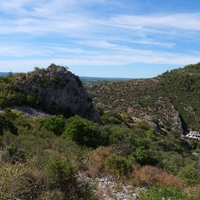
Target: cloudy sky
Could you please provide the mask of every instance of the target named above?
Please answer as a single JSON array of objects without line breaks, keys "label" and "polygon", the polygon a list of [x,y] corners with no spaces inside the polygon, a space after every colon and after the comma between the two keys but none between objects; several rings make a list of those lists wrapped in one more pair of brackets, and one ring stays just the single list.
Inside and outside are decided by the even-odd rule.
[{"label": "cloudy sky", "polygon": [[80,76],[111,77],[146,78],[152,77],[175,68],[184,67],[185,65],[200,62],[200,0],[168,0],[166,1],[156,0],[50,0],[0,0],[0,72],[25,72],[34,70],[35,65],[41,68],[46,68],[52,63],[69,67],[72,72]]}]

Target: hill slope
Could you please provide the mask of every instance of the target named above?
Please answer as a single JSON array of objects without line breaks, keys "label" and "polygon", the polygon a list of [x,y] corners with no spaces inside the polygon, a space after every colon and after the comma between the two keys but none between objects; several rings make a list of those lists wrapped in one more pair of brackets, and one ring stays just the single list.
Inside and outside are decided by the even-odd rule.
[{"label": "hill slope", "polygon": [[102,108],[105,110],[115,110],[132,114],[138,117],[144,118],[155,122],[167,133],[173,132],[175,134],[180,134],[183,132],[187,132],[189,128],[190,130],[195,129],[199,130],[200,109],[199,108],[200,95],[199,91],[200,87],[200,62],[199,64],[186,66],[186,67],[166,72],[160,76],[154,78],[117,82],[112,83],[108,82],[94,84],[96,86],[86,85],[86,87],[97,106]]},{"label": "hill slope", "polygon": [[[200,141],[194,140],[189,141],[190,145],[179,136],[186,126],[187,118],[178,106],[184,96],[185,88],[181,82],[187,68],[165,73],[158,77],[151,79],[116,82],[109,82],[90,84],[86,84],[95,100],[95,104],[99,107],[102,125],[95,123],[77,116],[66,118],[79,106],[77,113],[87,118],[98,116],[88,112],[84,112],[85,106],[94,109],[91,100],[78,78],[62,67],[52,65],[46,69],[35,68],[35,71],[25,74],[9,74],[9,76],[0,78],[0,105],[6,109],[0,111],[0,177],[0,185],[3,185],[0,195],[0,199],[33,199],[37,200],[46,199],[81,199],[96,200],[104,198],[115,199],[163,199],[199,199],[199,186],[200,180],[199,175],[200,167],[199,163]],[[54,116],[43,116],[37,112],[41,110],[31,108],[36,107],[51,112]],[[20,111],[4,107],[18,105],[24,109]],[[193,101],[184,98],[185,102],[194,107]],[[28,117],[24,114],[24,110],[31,115],[35,113],[34,117]],[[189,79],[193,76],[189,67]],[[70,113],[66,112],[66,108],[70,105]],[[145,193],[139,192],[141,188],[145,189]],[[194,92],[191,86],[190,95]],[[66,116],[54,115],[62,113]],[[178,84],[178,89],[173,88]],[[176,80],[172,79],[175,75]]]}]

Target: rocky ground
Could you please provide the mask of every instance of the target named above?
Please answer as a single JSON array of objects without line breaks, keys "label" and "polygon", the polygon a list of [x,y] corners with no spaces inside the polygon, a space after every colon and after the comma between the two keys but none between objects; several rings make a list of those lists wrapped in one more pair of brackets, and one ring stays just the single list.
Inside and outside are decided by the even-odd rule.
[{"label": "rocky ground", "polygon": [[94,190],[95,198],[101,200],[137,200],[138,195],[140,192],[141,191],[145,189],[141,188],[135,188],[130,185],[125,185],[117,181],[110,180],[106,177],[104,177],[93,179],[86,177],[85,177],[80,174],[78,176],[79,181],[83,183],[84,182],[89,182],[94,186]]},{"label": "rocky ground", "polygon": [[11,109],[16,110],[22,112],[26,117],[30,117],[31,118],[39,116],[44,117],[50,117],[51,115],[44,112],[40,110],[32,108],[28,106],[15,106],[15,107]]}]

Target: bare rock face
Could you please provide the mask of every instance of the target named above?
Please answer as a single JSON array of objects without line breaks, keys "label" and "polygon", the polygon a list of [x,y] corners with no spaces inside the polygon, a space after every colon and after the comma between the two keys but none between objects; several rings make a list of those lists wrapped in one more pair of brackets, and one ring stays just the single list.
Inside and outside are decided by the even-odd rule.
[{"label": "bare rock face", "polygon": [[84,88],[78,76],[76,76],[69,71],[64,67],[57,66],[52,64],[46,69],[38,69],[33,72],[26,74],[26,76],[19,80],[15,83],[27,94],[27,98],[30,93],[30,98],[34,98],[35,102],[41,105],[42,109],[50,113],[58,113],[62,114],[67,117],[72,116],[76,114],[82,117],[98,123],[102,123],[101,122],[98,111],[95,108],[92,102],[92,100],[87,92]]}]

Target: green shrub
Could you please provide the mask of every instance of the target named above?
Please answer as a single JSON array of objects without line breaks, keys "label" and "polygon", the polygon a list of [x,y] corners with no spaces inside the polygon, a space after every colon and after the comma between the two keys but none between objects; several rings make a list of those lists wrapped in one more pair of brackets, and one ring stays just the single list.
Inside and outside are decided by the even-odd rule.
[{"label": "green shrub", "polygon": [[94,148],[98,146],[102,143],[101,140],[100,133],[98,129],[98,125],[88,120],[82,118],[78,116],[76,116],[72,118],[70,123],[66,126],[65,132],[63,133],[63,137],[71,139],[76,142],[80,145],[90,147],[94,147]]},{"label": "green shrub", "polygon": [[54,139],[54,144],[53,142],[54,150],[63,155],[66,155],[68,159],[70,159],[72,163],[72,164],[77,165],[83,165],[84,162],[88,155],[88,149],[87,147],[83,147],[79,145],[75,142],[71,140],[66,140],[61,137]]},{"label": "green shrub", "polygon": [[149,157],[149,153],[148,150],[146,150],[142,147],[138,148],[137,148],[133,155],[138,163],[142,165],[145,165],[149,163],[149,159],[148,161]]},{"label": "green shrub", "polygon": [[17,148],[19,147],[8,145],[10,146],[7,146],[5,150],[2,154],[2,159],[7,162],[9,162],[13,164],[15,164],[17,162],[24,162],[25,160],[25,151],[24,153],[23,149]]},{"label": "green shrub", "polygon": [[67,197],[73,196],[72,195],[75,190],[76,186],[76,180],[77,168],[71,164],[70,160],[67,159],[65,160],[57,158],[58,159],[52,159],[48,164],[47,169],[49,176],[49,181],[48,179],[50,191],[51,190],[55,190],[57,189],[61,190]]},{"label": "green shrub", "polygon": [[145,192],[141,193],[140,194],[138,199],[141,200],[169,200],[167,199],[174,200],[187,200],[185,199],[191,200],[189,196],[188,196],[180,189],[175,187],[167,186],[164,185],[159,187],[154,186],[150,189]]},{"label": "green shrub", "polygon": [[43,126],[45,128],[55,133],[55,134],[59,136],[63,133],[65,125],[65,122],[63,118],[58,116],[53,116],[49,118],[45,121],[45,122]]},{"label": "green shrub", "polygon": [[102,115],[101,119],[104,124],[119,124],[123,123],[123,119],[122,119],[121,115],[116,112],[112,111],[111,111],[109,112],[108,112],[103,115]]},{"label": "green shrub", "polygon": [[[179,154],[176,152],[162,152],[162,154],[161,167],[165,169],[168,172],[172,173],[173,175],[177,175],[180,170],[184,165],[184,160],[183,156]],[[191,162],[190,160],[189,162]]]},{"label": "green shrub", "polygon": [[155,130],[154,128],[150,128],[150,129],[146,131],[146,134],[147,138],[153,141],[156,141]]},{"label": "green shrub", "polygon": [[115,155],[117,154],[113,154],[111,155],[106,159],[105,163],[108,168],[116,174],[120,175],[121,176],[126,176],[130,174],[133,170],[131,162],[125,158],[120,156]]},{"label": "green shrub", "polygon": [[120,143],[118,142],[125,141],[125,142],[127,141],[133,144],[135,143],[135,139],[138,137],[133,130],[129,128],[125,125],[124,124],[120,125],[113,124],[110,124],[103,126],[104,131],[106,132],[105,137],[109,140],[109,144]]},{"label": "green shrub", "polygon": [[23,148],[27,155],[32,157],[33,156],[37,156],[41,159],[44,153],[44,150],[51,148],[54,143],[56,136],[52,133],[51,132],[49,133],[44,130],[42,132],[35,129],[36,130],[28,130],[25,128],[20,128],[21,133],[11,144],[16,143],[21,148]]},{"label": "green shrub", "polygon": [[137,127],[145,130],[149,130],[151,127],[146,121],[142,121],[138,123],[137,126]]},{"label": "green shrub", "polygon": [[38,196],[45,188],[45,182],[46,178],[45,173],[46,172],[38,170],[31,162],[27,164],[17,163],[14,165],[6,164],[0,168],[0,184],[1,188],[0,193],[0,199],[2,200],[21,199],[25,200],[34,199],[36,200]]},{"label": "green shrub", "polygon": [[160,152],[153,148],[147,149],[146,149],[142,146],[143,147],[138,147],[135,152],[132,153],[133,156],[137,162],[141,165],[156,165],[162,161],[162,158]]},{"label": "green shrub", "polygon": [[96,107],[101,117],[102,116],[106,113],[105,112],[104,109],[105,108],[98,106]]},{"label": "green shrub", "polygon": [[6,130],[11,130],[9,131],[15,135],[19,134],[18,133],[18,129],[17,128],[12,121],[8,119],[5,115],[1,114],[0,115],[0,135],[3,135],[3,131]]},{"label": "green shrub", "polygon": [[198,142],[199,141],[194,140],[190,140],[190,142],[189,142],[191,150],[195,150],[197,148]]},{"label": "green shrub", "polygon": [[153,142],[148,138],[140,138],[142,137],[136,139],[136,143],[138,147],[142,147],[147,150],[147,149],[151,148],[152,145],[153,147]]},{"label": "green shrub", "polygon": [[195,150],[196,153],[200,153],[200,142],[198,142]]},{"label": "green shrub", "polygon": [[156,142],[159,147],[162,148],[163,152],[164,151],[170,152],[168,151],[182,152],[183,150],[181,146],[181,144],[179,140],[173,139],[166,139],[162,141],[161,140]]},{"label": "green shrub", "polygon": [[196,185],[200,183],[200,179],[199,177],[200,173],[199,170],[199,166],[196,162],[196,164],[190,164],[186,166],[179,171],[178,176],[186,185]]}]

